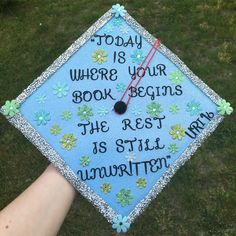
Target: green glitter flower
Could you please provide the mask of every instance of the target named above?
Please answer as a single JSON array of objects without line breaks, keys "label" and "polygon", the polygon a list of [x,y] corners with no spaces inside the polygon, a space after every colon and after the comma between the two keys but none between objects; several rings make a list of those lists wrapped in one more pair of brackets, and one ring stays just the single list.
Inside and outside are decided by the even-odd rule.
[{"label": "green glitter flower", "polygon": [[172,84],[179,85],[183,82],[184,78],[183,74],[178,70],[171,72],[169,76],[169,80],[170,80]]},{"label": "green glitter flower", "polygon": [[96,49],[92,55],[93,62],[97,62],[98,64],[102,64],[102,63],[107,61],[107,58],[108,54],[106,53],[105,52],[103,49],[98,49],[97,51]]},{"label": "green glitter flower", "polygon": [[61,115],[61,119],[64,120],[68,121],[69,120],[71,119],[72,115],[73,114],[69,111],[63,111]]},{"label": "green glitter flower", "polygon": [[169,144],[168,149],[169,153],[173,154],[177,153],[179,149],[177,145],[174,143],[173,144]]},{"label": "green glitter flower", "polygon": [[89,156],[83,156],[81,157],[80,158],[80,165],[84,167],[87,166],[89,166],[90,162],[91,161]]},{"label": "green glitter flower", "polygon": [[139,188],[145,188],[147,184],[147,182],[145,178],[138,178],[136,181],[136,186]]},{"label": "green glitter flower", "polygon": [[93,116],[94,115],[92,111],[92,107],[90,106],[85,105],[78,107],[78,111],[77,115],[80,117],[81,121],[85,120],[89,121],[91,116]]},{"label": "green glitter flower", "polygon": [[221,99],[217,104],[218,107],[217,108],[218,113],[221,115],[230,115],[233,111],[233,109],[228,101],[227,103],[225,99]]},{"label": "green glitter flower", "polygon": [[133,195],[131,194],[131,190],[122,188],[116,195],[117,197],[117,202],[121,204],[122,208],[123,207],[127,205],[130,205],[131,203],[132,198],[133,200]]},{"label": "green glitter flower", "polygon": [[57,135],[60,133],[61,129],[59,125],[56,124],[52,126],[50,130],[50,133],[56,136]]},{"label": "green glitter flower", "polygon": [[15,100],[9,101],[7,100],[4,105],[3,107],[2,105],[3,113],[4,115],[8,117],[13,117],[15,114],[19,112],[18,107],[19,109],[19,105]]},{"label": "green glitter flower", "polygon": [[173,114],[178,114],[178,113],[180,109],[179,109],[178,105],[174,104],[173,104],[169,106],[169,112]]},{"label": "green glitter flower", "polygon": [[125,84],[121,83],[118,83],[116,86],[117,91],[120,92],[124,92],[126,88]]},{"label": "green glitter flower", "polygon": [[62,138],[60,139],[61,147],[64,149],[70,150],[74,147],[76,147],[76,143],[77,139],[73,134],[74,133],[70,133],[68,134],[64,134]]},{"label": "green glitter flower", "polygon": [[35,113],[35,115],[34,119],[37,123],[38,127],[40,125],[46,125],[48,121],[49,121],[51,120],[50,113],[46,112],[42,110],[40,111]]},{"label": "green glitter flower", "polygon": [[176,124],[176,125],[171,126],[171,131],[170,129],[169,133],[172,137],[174,139],[182,140],[182,136],[183,137],[185,136],[185,132],[183,128],[180,124]]},{"label": "green glitter flower", "polygon": [[109,183],[103,183],[103,185],[102,183],[100,187],[101,189],[101,193],[102,191],[105,195],[106,194],[110,192],[112,187],[111,186]]},{"label": "green glitter flower", "polygon": [[159,116],[162,111],[163,113],[163,109],[161,108],[161,104],[156,102],[151,102],[151,103],[147,105],[147,107],[146,112],[152,117],[157,117]]}]

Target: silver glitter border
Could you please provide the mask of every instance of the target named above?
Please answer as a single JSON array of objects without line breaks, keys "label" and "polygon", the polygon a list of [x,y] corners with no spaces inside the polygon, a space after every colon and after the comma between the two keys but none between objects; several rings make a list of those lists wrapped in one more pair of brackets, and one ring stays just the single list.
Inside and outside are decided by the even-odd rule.
[{"label": "silver glitter border", "polygon": [[[34,145],[81,194],[83,196],[96,207],[103,216],[111,223],[113,219],[117,214],[107,203],[82,181],[81,181],[71,169],[52,147],[40,135],[20,113],[11,118],[7,118],[10,123],[16,128],[21,131],[26,138]],[[186,161],[190,159],[193,154],[202,143],[216,128],[223,119],[224,117],[220,115],[217,115],[189,146],[184,152],[167,170],[152,188],[145,198],[140,201],[127,217],[131,223],[141,214],[154,198],[158,195],[171,179],[179,168],[184,165]],[[67,61],[82,46],[92,37],[94,33],[110,20],[112,16],[112,12],[111,9],[100,18],[59,57],[37,78],[15,99],[20,104],[21,104]],[[217,94],[195,75],[178,57],[161,43],[158,49],[158,51],[167,57],[205,94],[214,102],[216,103],[222,98]],[[129,25],[151,44],[154,44],[156,39],[134,19],[127,13],[123,17]],[[0,113],[4,113],[1,109]]]}]

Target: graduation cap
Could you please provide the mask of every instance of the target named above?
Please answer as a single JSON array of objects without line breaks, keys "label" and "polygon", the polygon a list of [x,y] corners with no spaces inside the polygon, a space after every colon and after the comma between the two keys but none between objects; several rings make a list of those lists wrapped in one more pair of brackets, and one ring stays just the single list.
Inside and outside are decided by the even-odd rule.
[{"label": "graduation cap", "polygon": [[1,111],[14,126],[21,131],[79,192],[99,210],[118,232],[126,232],[133,221],[141,214],[151,201],[160,193],[176,172],[191,156],[202,143],[215,129],[223,119],[224,115],[229,115],[233,110],[230,105],[203,82],[173,53],[162,43],[160,39],[156,39],[129,15],[122,5],[116,4],[99,19],[80,37],[14,100],[6,102]]}]

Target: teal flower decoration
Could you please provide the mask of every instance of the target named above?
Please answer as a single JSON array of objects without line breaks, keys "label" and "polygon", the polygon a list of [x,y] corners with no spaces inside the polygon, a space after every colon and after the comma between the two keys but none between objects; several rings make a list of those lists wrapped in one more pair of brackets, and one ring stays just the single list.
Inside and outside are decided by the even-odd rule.
[{"label": "teal flower decoration", "polygon": [[61,119],[67,121],[71,119],[72,115],[72,113],[71,112],[66,110],[67,111],[63,111],[61,115]]},{"label": "teal flower decoration", "polygon": [[44,104],[46,100],[46,95],[42,94],[40,96],[39,94],[36,98],[37,103],[42,104]]},{"label": "teal flower decoration", "polygon": [[79,107],[78,106],[78,111],[77,115],[80,117],[81,121],[85,120],[89,121],[90,120],[90,116],[91,117],[94,115],[92,111],[92,107],[90,106],[84,105]]},{"label": "teal flower decoration", "polygon": [[50,130],[50,133],[56,136],[57,135],[60,133],[61,129],[59,125],[56,124],[52,126]]},{"label": "teal flower decoration", "polygon": [[53,90],[53,94],[57,96],[59,98],[61,98],[67,96],[69,89],[68,85],[60,82],[58,82],[55,86],[54,84]]},{"label": "teal flower decoration", "polygon": [[140,64],[144,59],[145,57],[143,54],[142,50],[135,50],[131,56],[133,64],[134,63]]},{"label": "teal flower decoration", "polygon": [[169,76],[170,77],[168,77],[172,84],[178,85],[182,84],[183,80],[184,82],[184,77],[182,73],[178,70],[171,72]]},{"label": "teal flower decoration", "polygon": [[122,18],[113,18],[113,22],[112,20],[113,25],[117,27],[121,27],[123,25]]},{"label": "teal flower decoration", "polygon": [[51,120],[50,113],[48,112],[46,112],[42,110],[40,111],[35,113],[34,121],[36,121],[38,126],[41,125],[46,125],[48,122],[49,121]]},{"label": "teal flower decoration", "polygon": [[130,224],[128,221],[128,219],[125,215],[125,217],[120,216],[122,215],[118,215],[114,217],[113,220],[112,228],[116,230],[119,233],[123,232],[123,233],[127,232],[128,228],[129,230]]},{"label": "teal flower decoration", "polygon": [[136,186],[139,188],[145,188],[147,184],[147,182],[145,178],[141,178],[141,177],[137,179],[136,182]]},{"label": "teal flower decoration", "polygon": [[117,17],[121,17],[119,16],[123,17],[127,11],[123,8],[125,7],[119,4],[116,4],[112,6],[112,14],[116,15],[114,16]]},{"label": "teal flower decoration", "polygon": [[116,195],[117,197],[117,202],[121,204],[122,208],[123,207],[127,205],[130,205],[131,203],[132,198],[133,200],[133,195],[131,194],[131,190],[122,188]]},{"label": "teal flower decoration", "polygon": [[202,109],[200,106],[200,103],[193,100],[194,101],[192,101],[188,103],[187,104],[186,111],[190,113],[191,116],[195,115],[199,115]]},{"label": "teal flower decoration", "polygon": [[100,116],[104,116],[108,114],[109,113],[108,109],[103,106],[98,109],[98,113]]},{"label": "teal flower decoration", "polygon": [[106,194],[110,192],[112,187],[111,186],[109,183],[103,183],[103,185],[102,183],[100,187],[101,189],[101,193],[102,191],[105,195]]},{"label": "teal flower decoration", "polygon": [[104,27],[104,31],[107,33],[112,33],[114,29],[114,27],[112,25],[108,24]]},{"label": "teal flower decoration", "polygon": [[81,158],[80,156],[80,165],[84,167],[89,165],[91,160],[90,161],[90,157],[86,156],[82,156]]},{"label": "teal flower decoration", "polygon": [[179,109],[178,105],[174,104],[173,104],[169,106],[169,112],[173,114],[178,114],[178,113],[180,109]]},{"label": "teal flower decoration", "polygon": [[151,103],[147,105],[147,107],[146,112],[152,117],[158,117],[163,110],[160,103],[155,102],[151,102]]},{"label": "teal flower decoration", "polygon": [[173,154],[177,153],[179,149],[177,145],[174,143],[170,144],[169,143],[168,149],[169,153]]},{"label": "teal flower decoration", "polygon": [[183,128],[180,124],[176,124],[176,125],[171,126],[171,131],[170,129],[169,133],[172,137],[174,139],[183,140],[181,139],[185,136],[185,132]]},{"label": "teal flower decoration", "polygon": [[227,103],[225,99],[221,99],[217,104],[217,112],[221,115],[230,115],[233,111],[233,109],[228,101]]},{"label": "teal flower decoration", "polygon": [[141,108],[139,106],[135,105],[131,110],[131,113],[136,116],[142,115],[141,114]]},{"label": "teal flower decoration", "polygon": [[118,83],[116,86],[117,91],[120,92],[124,92],[126,88],[126,85],[122,83]]},{"label": "teal flower decoration", "polygon": [[66,149],[70,151],[73,147],[76,147],[76,143],[77,139],[74,135],[73,133],[68,133],[70,134],[63,134],[63,136],[60,140],[61,146],[63,149]]},{"label": "teal flower decoration", "polygon": [[12,117],[16,114],[19,113],[19,104],[14,100],[10,100],[12,101],[7,100],[3,106],[2,105],[3,114],[8,117]]},{"label": "teal flower decoration", "polygon": [[108,54],[102,49],[97,49],[97,51],[96,49],[92,55],[92,61],[94,62],[98,62],[96,63],[101,64],[107,61],[107,58]]}]

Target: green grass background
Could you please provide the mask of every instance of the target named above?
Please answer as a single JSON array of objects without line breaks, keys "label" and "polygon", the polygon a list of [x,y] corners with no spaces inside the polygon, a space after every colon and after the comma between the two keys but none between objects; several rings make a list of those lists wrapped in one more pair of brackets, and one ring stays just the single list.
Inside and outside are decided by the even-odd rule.
[{"label": "green grass background", "polygon": [[[227,117],[208,140],[202,145],[187,164],[181,168],[164,190],[135,222],[127,235],[202,235],[218,235],[222,236],[236,235],[236,193],[235,189],[236,177],[236,139],[235,111],[231,116]],[[232,0],[131,0],[129,1],[120,1],[134,18],[175,53],[205,82],[222,97],[231,102],[232,106],[236,107],[236,3]],[[1,0],[0,25],[0,105],[4,104],[5,100],[13,99],[37,77],[91,25],[115,3],[114,1],[56,0],[49,1],[43,0],[25,0],[11,1],[4,6]],[[0,209],[7,205],[39,176],[49,163],[30,142],[25,139],[22,134],[10,125],[3,116],[0,116]],[[96,236],[116,235],[104,218],[96,209],[78,194],[58,235],[65,236],[73,235]]]}]

